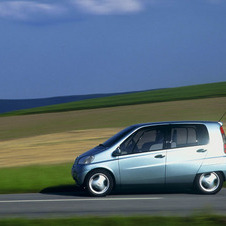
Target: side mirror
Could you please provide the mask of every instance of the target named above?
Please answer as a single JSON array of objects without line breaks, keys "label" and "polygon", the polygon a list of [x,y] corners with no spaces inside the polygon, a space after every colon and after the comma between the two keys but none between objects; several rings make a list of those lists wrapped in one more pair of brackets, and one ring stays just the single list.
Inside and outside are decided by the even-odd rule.
[{"label": "side mirror", "polygon": [[116,157],[121,155],[121,151],[120,148],[117,148],[112,154],[113,157]]}]

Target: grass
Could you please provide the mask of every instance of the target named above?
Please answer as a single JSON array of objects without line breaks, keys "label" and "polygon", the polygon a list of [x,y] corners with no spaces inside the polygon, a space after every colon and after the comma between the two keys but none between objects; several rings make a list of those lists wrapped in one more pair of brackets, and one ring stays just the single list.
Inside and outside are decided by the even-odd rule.
[{"label": "grass", "polygon": [[[12,193],[36,192],[39,192],[50,187],[54,187],[62,185],[75,185],[70,173],[71,171],[72,163],[67,164],[49,165],[31,166],[21,167],[5,168],[1,168],[0,173],[0,182],[1,180],[0,192],[1,194]],[[13,161],[17,161],[14,158]]]},{"label": "grass", "polygon": [[112,225],[134,226],[141,225],[160,226],[164,225],[169,226],[184,226],[188,225],[188,226],[192,225],[203,226],[212,226],[225,225],[226,221],[226,216],[208,215],[197,215],[193,216],[184,217],[166,216],[165,217],[159,216],[144,216],[122,217],[80,217],[60,219],[0,219],[0,225],[4,226],[13,225],[19,225],[23,226],[30,225],[48,225],[46,226],[52,225],[57,226],[66,225],[64,226],[71,225],[82,226],[86,225],[99,226]]},{"label": "grass", "polygon": [[89,109],[93,109],[111,107],[130,105],[149,103],[163,102],[172,101],[194,99],[206,98],[221,97],[226,96],[226,82],[222,82],[218,83],[215,83],[199,85],[181,87],[175,88],[171,88],[155,90],[119,95],[108,97],[91,99],[80,101],[63,104],[42,107],[24,110],[14,111],[9,113],[1,114],[0,116],[13,116],[18,115],[37,114],[44,113],[61,112],[78,110]]}]

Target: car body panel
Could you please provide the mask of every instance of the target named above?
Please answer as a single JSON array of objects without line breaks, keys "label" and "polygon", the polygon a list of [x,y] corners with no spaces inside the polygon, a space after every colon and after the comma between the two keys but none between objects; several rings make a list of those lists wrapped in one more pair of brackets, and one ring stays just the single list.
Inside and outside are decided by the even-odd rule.
[{"label": "car body panel", "polygon": [[[167,150],[167,154],[166,173],[166,183],[188,183],[194,180],[194,179],[204,160],[206,156],[208,151],[206,146],[196,146],[195,148],[193,147],[186,147]],[[199,150],[203,150],[206,152],[199,152]]]},{"label": "car body panel", "polygon": [[[149,152],[122,156],[119,157],[119,165],[121,181],[121,184],[125,185],[132,184],[136,185],[137,184],[161,184],[165,182],[165,166],[166,154],[166,150],[161,151]],[[161,155],[165,157],[160,158],[156,157]]]}]

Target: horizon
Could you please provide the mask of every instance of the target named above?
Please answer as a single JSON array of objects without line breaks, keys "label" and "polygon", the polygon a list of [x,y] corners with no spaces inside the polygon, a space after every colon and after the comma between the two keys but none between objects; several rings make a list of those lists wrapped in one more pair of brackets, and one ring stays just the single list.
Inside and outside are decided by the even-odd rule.
[{"label": "horizon", "polygon": [[60,98],[68,97],[83,96],[87,96],[104,95],[115,95],[126,94],[142,92],[150,91],[155,90],[177,88],[191,86],[195,86],[208,84],[212,84],[226,82],[226,80],[224,81],[217,82],[205,83],[190,85],[180,86],[170,87],[166,87],[151,89],[144,90],[140,90],[124,92],[122,91],[123,92],[107,93],[96,93],[80,94],[60,96],[53,96],[37,98],[27,99],[0,99],[0,101],[21,101],[32,100],[36,100]]}]

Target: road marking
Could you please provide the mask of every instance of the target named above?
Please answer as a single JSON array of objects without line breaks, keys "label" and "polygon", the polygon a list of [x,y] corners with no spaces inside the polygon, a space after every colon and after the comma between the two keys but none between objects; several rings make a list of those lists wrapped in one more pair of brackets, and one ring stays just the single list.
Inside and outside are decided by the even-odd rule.
[{"label": "road marking", "polygon": [[0,201],[0,203],[23,203],[40,202],[71,202],[88,201],[119,201],[140,200],[153,200],[164,199],[161,197],[148,197],[146,198],[99,198],[81,199],[52,199],[34,200],[4,200]]}]

